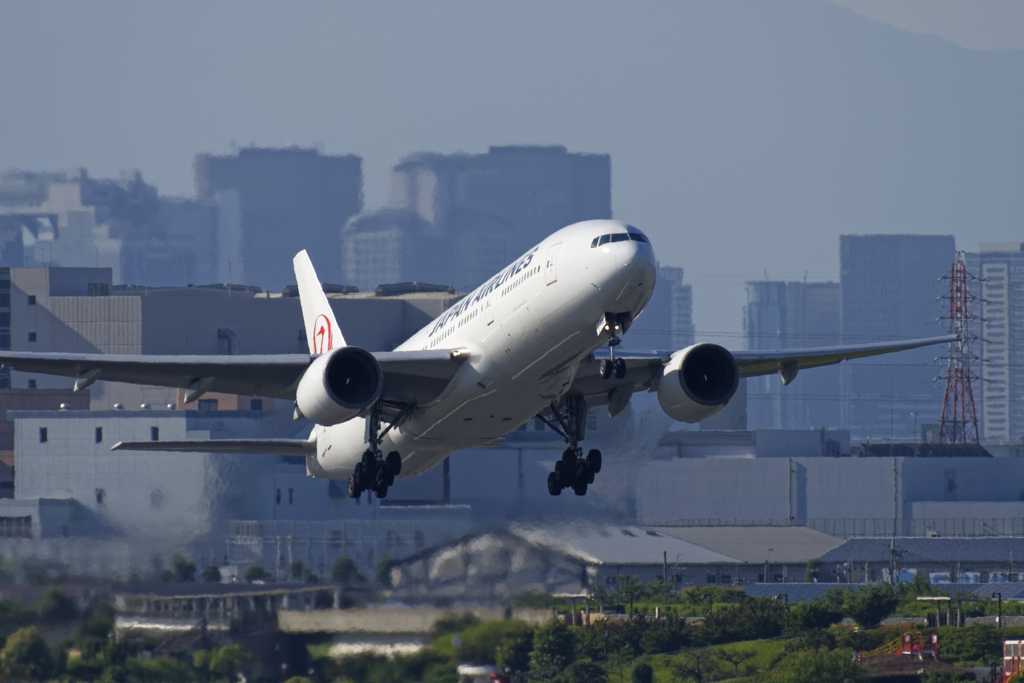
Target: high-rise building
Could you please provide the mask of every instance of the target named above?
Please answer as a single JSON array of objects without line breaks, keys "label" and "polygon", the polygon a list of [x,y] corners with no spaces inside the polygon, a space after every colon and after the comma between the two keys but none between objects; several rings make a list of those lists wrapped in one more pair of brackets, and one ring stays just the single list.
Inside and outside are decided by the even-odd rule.
[{"label": "high-rise building", "polygon": [[981,360],[972,367],[972,373],[983,381],[974,383],[973,392],[979,419],[979,435],[986,440],[1001,440],[1018,439],[1024,435],[1024,350],[1020,340],[1024,339],[1024,243],[981,243],[979,252],[964,255],[968,273],[978,278],[968,282],[968,291],[973,297],[971,310],[974,315],[969,331],[979,339],[972,341],[972,354]]},{"label": "high-rise building", "polygon": [[346,283],[367,290],[389,281],[418,281],[450,285],[462,291],[469,291],[551,233],[580,220],[611,218],[611,163],[608,155],[570,153],[563,147],[508,146],[490,148],[487,154],[470,155],[412,154],[393,167],[391,208],[351,219],[343,232],[343,257]]},{"label": "high-rise building", "polygon": [[[747,303],[744,310],[744,330],[748,350],[754,350],[835,346],[840,343],[840,285],[833,282],[814,283],[771,281],[754,281],[746,283]],[[826,367],[800,374],[789,386],[784,386],[777,374],[747,379],[747,403],[748,423],[751,429],[816,429],[839,426],[840,422],[840,383],[838,367]]]},{"label": "high-rise building", "polygon": [[322,280],[335,282],[342,278],[340,263],[340,232],[346,221],[362,210],[362,181],[361,158],[353,155],[335,156],[322,155],[316,150],[295,148],[279,149],[245,148],[230,156],[197,155],[194,165],[197,198],[216,205],[219,239],[217,248],[219,281],[258,286],[267,290],[278,291],[295,281],[291,260],[298,251],[307,248]]},{"label": "high-rise building", "polygon": [[[847,344],[937,336],[946,329],[941,319],[949,305],[940,298],[949,290],[942,278],[949,275],[956,251],[954,236],[934,235],[845,235],[840,238],[842,341]],[[841,366],[843,427],[850,429],[853,437],[914,438],[916,424],[937,422],[941,413],[943,386],[939,380],[943,364],[936,358],[944,353],[940,346],[924,348],[845,363]]]},{"label": "high-rise building", "polygon": [[694,344],[693,305],[691,285],[683,284],[683,268],[658,265],[656,285],[651,298],[643,312],[632,325],[623,338],[623,348],[637,351],[646,350],[671,351],[682,349]]},{"label": "high-rise building", "polygon": [[116,179],[93,179],[82,168],[76,174],[8,172],[0,174],[0,266],[9,267],[51,266],[77,268],[110,268],[113,284],[130,284],[145,287],[210,283],[216,280],[217,233],[216,214],[211,206],[191,200],[160,198],[156,188],[144,182],[138,172],[127,173]]}]

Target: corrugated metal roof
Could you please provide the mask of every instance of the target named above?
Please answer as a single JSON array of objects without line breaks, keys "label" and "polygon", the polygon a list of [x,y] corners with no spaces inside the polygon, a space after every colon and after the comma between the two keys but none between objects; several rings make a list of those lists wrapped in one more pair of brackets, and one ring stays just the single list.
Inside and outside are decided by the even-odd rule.
[{"label": "corrugated metal roof", "polygon": [[555,550],[592,564],[616,565],[639,564],[661,564],[666,556],[669,563],[704,564],[738,564],[742,561],[651,529],[632,526],[570,524],[540,527],[512,526],[510,532],[530,543]]},{"label": "corrugated metal roof", "polygon": [[[896,538],[895,544],[900,553],[898,562],[902,565],[910,565],[914,563],[990,562],[1009,563],[1016,560],[1024,569],[1024,538],[994,537],[960,538],[907,538]],[[823,554],[820,559],[824,562],[845,562],[851,560],[855,562],[888,562],[890,558],[890,538],[854,538]]]},{"label": "corrugated metal roof", "polygon": [[857,590],[865,586],[861,584],[832,583],[759,583],[746,586],[743,591],[748,595],[756,598],[785,596],[790,604],[813,601],[828,590],[838,588],[844,590]]},{"label": "corrugated metal roof", "polygon": [[655,531],[749,563],[805,563],[811,559],[819,557],[844,543],[842,539],[803,526],[772,527],[768,526],[745,527],[741,526],[719,526],[715,527],[651,527]]}]

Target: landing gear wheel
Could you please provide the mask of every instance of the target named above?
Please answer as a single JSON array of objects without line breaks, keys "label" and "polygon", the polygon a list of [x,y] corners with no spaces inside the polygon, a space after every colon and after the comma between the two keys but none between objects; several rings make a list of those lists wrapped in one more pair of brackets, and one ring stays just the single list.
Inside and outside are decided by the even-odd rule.
[{"label": "landing gear wheel", "polygon": [[401,455],[396,451],[391,451],[387,456],[385,462],[388,473],[393,477],[397,476],[401,473],[402,465]]},{"label": "landing gear wheel", "polygon": [[603,379],[609,379],[612,375],[614,371],[614,366],[615,362],[611,360],[607,359],[603,359],[600,363],[600,372]]},{"label": "landing gear wheel", "polygon": [[[549,495],[556,496],[560,495],[562,488],[558,476],[554,471],[548,474],[547,484]],[[561,463],[557,463],[556,468]]]},{"label": "landing gear wheel", "polygon": [[[554,481],[560,490],[569,484],[570,478],[569,471],[567,471],[565,466],[564,461],[560,460],[555,463],[554,470],[549,476],[548,480],[549,486],[549,492],[551,488],[551,482]],[[559,494],[551,494],[555,496]]]},{"label": "landing gear wheel", "polygon": [[573,481],[574,485],[580,483],[588,484],[593,482],[593,476],[588,467],[585,460],[580,459],[577,466],[574,479]]},{"label": "landing gear wheel", "polygon": [[587,455],[586,460],[589,470],[594,474],[601,472],[602,462],[602,455],[600,451],[596,449],[591,449]]},{"label": "landing gear wheel", "polygon": [[625,377],[626,371],[626,364],[624,359],[619,358],[614,360],[614,374],[616,379],[621,379]]},{"label": "landing gear wheel", "polygon": [[348,494],[351,499],[358,499],[361,495],[361,491],[357,485],[354,476],[350,476],[348,479]]},{"label": "landing gear wheel", "polygon": [[373,477],[377,468],[377,458],[373,451],[367,449],[362,455],[361,463],[363,471],[369,478]]},{"label": "landing gear wheel", "polygon": [[572,486],[574,493],[578,496],[582,496],[586,495],[588,484],[584,481],[579,481]]},{"label": "landing gear wheel", "polygon": [[356,488],[360,490],[367,488],[367,482],[364,473],[363,463],[360,462],[355,465],[352,477]]},{"label": "landing gear wheel", "polygon": [[380,485],[373,491],[378,499],[383,499],[387,497],[388,487],[385,485]]}]

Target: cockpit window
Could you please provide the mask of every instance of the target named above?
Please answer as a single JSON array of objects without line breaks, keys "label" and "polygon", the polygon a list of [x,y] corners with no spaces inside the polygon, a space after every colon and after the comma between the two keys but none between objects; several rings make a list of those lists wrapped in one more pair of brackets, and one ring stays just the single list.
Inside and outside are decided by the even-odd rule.
[{"label": "cockpit window", "polygon": [[629,232],[627,233],[618,233],[607,235],[603,235],[594,239],[591,243],[590,248],[595,248],[611,242],[635,241],[649,244],[649,240],[644,235],[637,232]]}]

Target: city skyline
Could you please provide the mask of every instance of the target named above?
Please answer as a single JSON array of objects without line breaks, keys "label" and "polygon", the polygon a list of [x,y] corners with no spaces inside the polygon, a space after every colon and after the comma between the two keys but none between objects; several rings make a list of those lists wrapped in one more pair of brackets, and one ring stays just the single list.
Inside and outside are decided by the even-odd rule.
[{"label": "city skyline", "polygon": [[[912,25],[896,29],[825,1],[793,0],[734,9],[714,2],[585,11],[572,2],[552,8],[400,5],[393,10],[359,5],[248,9],[237,5],[69,6],[57,14],[26,4],[6,3],[0,11],[0,57],[23,67],[0,74],[0,85],[19,105],[6,112],[0,138],[4,167],[36,169],[86,167],[99,178],[137,167],[166,195],[192,195],[191,160],[196,153],[228,154],[232,146],[318,146],[327,154],[357,154],[364,159],[366,209],[385,206],[390,166],[412,151],[483,153],[490,145],[555,143],[613,157],[612,216],[634,223],[650,234],[666,266],[684,267],[694,288],[696,326],[705,339],[736,340],[742,333],[736,311],[744,302],[744,283],[767,270],[772,278],[821,281],[838,277],[838,234],[889,233],[954,234],[962,245],[1011,240],[1024,219],[1018,198],[1024,155],[1024,95],[1010,86],[1024,75],[1024,50],[969,50]],[[115,63],[119,81],[96,85]],[[46,50],[28,40],[46,34]]]}]

